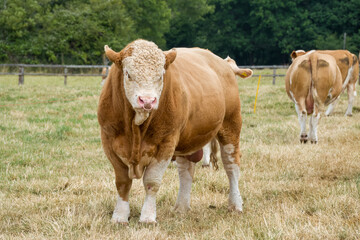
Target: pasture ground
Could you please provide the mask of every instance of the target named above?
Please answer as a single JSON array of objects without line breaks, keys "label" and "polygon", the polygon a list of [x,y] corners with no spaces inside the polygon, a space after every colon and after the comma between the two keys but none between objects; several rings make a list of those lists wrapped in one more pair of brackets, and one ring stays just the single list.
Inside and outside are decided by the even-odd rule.
[{"label": "pasture ground", "polygon": [[16,77],[0,76],[0,239],[203,239],[359,239],[360,233],[360,108],[359,89],[352,117],[344,117],[348,97],[343,94],[333,116],[321,118],[318,131],[319,143],[315,145],[299,143],[299,127],[294,107],[286,95],[283,79],[278,78],[274,87],[271,78],[261,80],[256,115],[253,110],[258,77],[239,81],[239,90],[242,102],[243,126],[241,137],[242,163],[239,185],[244,201],[244,212],[240,215],[227,211],[228,180],[220,163],[220,170],[204,169],[198,163],[192,190],[191,210],[188,214],[180,215],[173,212],[178,188],[178,175],[174,163],[167,169],[157,199],[157,225],[144,225],[138,223],[144,196],[141,180],[134,181],[130,198],[131,216],[129,226],[115,225],[110,222],[116,199],[113,169],[102,150],[96,113],[98,98],[101,89],[99,77],[85,78],[68,77],[68,86],[63,86],[63,78],[25,76],[25,86],[18,86]]}]

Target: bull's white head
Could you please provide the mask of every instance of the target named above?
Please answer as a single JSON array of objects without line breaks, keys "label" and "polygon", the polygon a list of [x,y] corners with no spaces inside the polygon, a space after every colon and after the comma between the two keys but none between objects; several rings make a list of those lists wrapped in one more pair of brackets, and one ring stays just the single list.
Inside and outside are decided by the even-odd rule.
[{"label": "bull's white head", "polygon": [[148,117],[150,112],[158,107],[164,83],[163,79],[165,71],[170,64],[176,59],[176,51],[162,52],[155,43],[144,40],[136,40],[123,49],[121,52],[117,53],[112,50],[106,45],[105,48],[105,52],[108,58],[118,67],[122,69],[123,75],[124,88],[126,97],[132,106],[136,113],[135,118],[135,123],[140,126]]}]

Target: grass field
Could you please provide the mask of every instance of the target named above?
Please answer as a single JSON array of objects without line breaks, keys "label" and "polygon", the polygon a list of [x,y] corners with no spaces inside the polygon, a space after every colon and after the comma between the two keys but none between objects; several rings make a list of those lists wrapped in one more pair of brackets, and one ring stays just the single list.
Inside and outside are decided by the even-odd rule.
[{"label": "grass field", "polygon": [[25,85],[18,87],[16,77],[0,76],[0,239],[223,239],[360,239],[360,101],[357,97],[352,117],[344,117],[348,97],[343,94],[333,116],[321,118],[318,131],[319,141],[317,145],[299,145],[299,127],[294,108],[285,92],[283,79],[277,79],[276,86],[272,85],[272,78],[261,78],[256,114],[252,113],[258,78],[239,80],[239,90],[242,103],[243,125],[241,140],[242,161],[239,185],[244,201],[244,212],[240,215],[227,211],[228,181],[221,164],[219,171],[204,169],[198,163],[192,190],[191,211],[183,216],[172,211],[175,202],[178,188],[178,175],[175,165],[170,165],[165,174],[157,199],[157,225],[143,225],[138,222],[145,194],[140,180],[134,181],[130,197],[131,216],[129,226],[114,225],[110,221],[116,198],[113,169],[102,150],[96,113],[100,86],[100,78],[81,78],[69,77],[67,86],[63,86],[63,79],[55,77],[25,77]]}]

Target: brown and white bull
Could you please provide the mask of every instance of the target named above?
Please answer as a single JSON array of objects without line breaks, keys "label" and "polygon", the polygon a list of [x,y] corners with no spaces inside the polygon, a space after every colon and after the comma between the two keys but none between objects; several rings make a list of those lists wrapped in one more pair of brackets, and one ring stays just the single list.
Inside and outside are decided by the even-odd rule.
[{"label": "brown and white bull", "polygon": [[[234,72],[228,63],[209,51],[198,48],[179,48],[164,52],[158,48],[155,43],[144,40],[137,40],[127,45],[121,52],[116,52],[105,46],[105,54],[113,63],[112,67],[100,97],[98,109],[98,120],[101,127],[101,136],[104,152],[114,167],[116,187],[118,192],[118,198],[112,218],[113,222],[127,223],[130,212],[129,201],[129,193],[133,180],[142,178],[146,194],[144,203],[141,211],[140,222],[151,223],[156,222],[156,196],[164,173],[173,156],[176,156],[180,185],[175,207],[176,211],[187,211],[190,207],[190,195],[195,163],[201,159],[201,148],[212,139],[216,137],[220,143],[223,164],[230,182],[229,208],[239,212],[242,212],[242,200],[238,187],[240,155],[239,142],[242,123],[240,108],[240,102],[237,84]],[[252,74],[251,70],[245,68],[241,73],[248,76]]]},{"label": "brown and white bull", "polygon": [[[339,97],[342,90],[342,78],[340,70],[336,63],[335,58],[327,54],[322,54],[315,51],[295,58],[287,71],[285,79],[286,92],[291,100],[295,103],[295,107],[300,125],[300,142],[305,143],[309,140],[313,143],[318,143],[317,128],[318,122],[320,118],[320,111],[322,111],[324,106],[329,104],[336,100]],[[306,122],[308,114],[312,114],[309,124],[309,134],[306,133]]]},{"label": "brown and white bull", "polygon": [[[330,55],[334,57],[342,75],[342,92],[347,88],[348,100],[348,106],[345,115],[352,116],[352,110],[354,102],[354,99],[356,95],[356,91],[355,87],[359,76],[359,62],[357,56],[353,54],[346,50],[316,50],[316,52]],[[306,52],[303,50],[298,50],[291,53],[291,57],[293,60],[297,57],[313,51]],[[334,102],[330,104],[324,115],[330,115],[333,111],[338,101],[334,101]]]}]

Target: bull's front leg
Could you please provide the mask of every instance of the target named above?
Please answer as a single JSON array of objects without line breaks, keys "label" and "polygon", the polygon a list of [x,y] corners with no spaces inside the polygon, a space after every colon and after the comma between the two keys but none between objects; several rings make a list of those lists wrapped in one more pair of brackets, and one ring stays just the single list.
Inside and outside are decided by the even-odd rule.
[{"label": "bull's front leg", "polygon": [[116,187],[119,195],[118,196],[116,205],[111,220],[115,223],[128,224],[128,221],[130,213],[130,209],[128,200],[129,196],[129,192],[132,184],[132,180],[128,177],[128,169],[120,164],[113,164],[114,166],[116,178],[115,183],[116,181]]},{"label": "bull's front leg", "polygon": [[166,160],[159,161],[155,160],[147,167],[144,173],[143,182],[146,193],[145,200],[141,211],[140,222],[145,223],[156,223],[156,195],[158,191],[165,171],[170,162],[171,157]]}]

